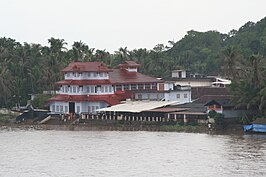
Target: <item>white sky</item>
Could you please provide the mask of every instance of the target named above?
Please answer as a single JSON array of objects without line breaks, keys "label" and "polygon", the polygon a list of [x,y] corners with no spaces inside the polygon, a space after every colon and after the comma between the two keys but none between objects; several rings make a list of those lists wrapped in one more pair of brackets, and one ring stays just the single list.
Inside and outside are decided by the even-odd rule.
[{"label": "white sky", "polygon": [[227,33],[232,29],[237,29],[248,21],[256,22],[266,16],[266,0],[0,0],[0,37],[9,37],[15,39],[20,42],[37,43],[44,45],[48,45],[48,39],[52,37],[63,39],[67,42],[70,48],[74,41],[82,41],[93,48],[102,49],[112,52],[116,50],[120,47],[128,47],[128,49],[143,48],[152,49],[156,44],[161,43],[167,44],[167,41],[172,40],[178,41],[190,30],[203,31],[212,30],[216,30],[223,33]]}]

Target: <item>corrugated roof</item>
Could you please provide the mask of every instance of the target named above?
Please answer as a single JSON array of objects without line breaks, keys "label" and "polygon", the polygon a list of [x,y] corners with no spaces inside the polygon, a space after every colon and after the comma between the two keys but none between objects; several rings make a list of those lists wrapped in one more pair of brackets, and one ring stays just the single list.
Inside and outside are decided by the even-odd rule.
[{"label": "corrugated roof", "polygon": [[154,83],[163,82],[163,81],[156,78],[145,75],[137,72],[134,74],[130,74],[126,71],[122,69],[113,69],[113,71],[109,73],[109,76],[111,83],[120,84],[130,84],[147,83]]},{"label": "corrugated roof", "polygon": [[161,107],[173,104],[177,104],[177,102],[175,101],[130,101],[128,102],[116,105],[111,107],[99,109],[96,111],[102,112],[100,111],[121,112],[134,112],[136,113],[145,111],[150,110]]}]

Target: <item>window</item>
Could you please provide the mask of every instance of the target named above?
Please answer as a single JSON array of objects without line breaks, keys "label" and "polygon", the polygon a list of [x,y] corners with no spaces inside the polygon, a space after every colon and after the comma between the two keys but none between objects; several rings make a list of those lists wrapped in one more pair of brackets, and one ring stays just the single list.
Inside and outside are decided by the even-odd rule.
[{"label": "window", "polygon": [[52,105],[51,111],[54,112],[55,110],[55,105]]},{"label": "window", "polygon": [[142,94],[138,94],[138,99],[141,100],[142,100]]},{"label": "window", "polygon": [[129,84],[125,84],[124,86],[124,90],[129,90]]},{"label": "window", "polygon": [[157,85],[158,84],[154,83],[151,85],[152,89],[157,89]]},{"label": "window", "polygon": [[76,93],[76,87],[74,85],[73,89],[73,93]]},{"label": "window", "polygon": [[89,71],[88,73],[88,77],[91,77],[91,73]]},{"label": "window", "polygon": [[68,106],[65,106],[65,112],[68,112]]},{"label": "window", "polygon": [[99,77],[103,77],[103,73],[101,71],[99,75],[101,76]]},{"label": "window", "polygon": [[150,100],[150,94],[147,94],[147,99]]},{"label": "window", "polygon": [[60,105],[60,112],[63,112],[63,107],[64,106]]},{"label": "window", "polygon": [[66,75],[68,77],[70,77],[70,73],[68,71]]},{"label": "window", "polygon": [[69,87],[70,93],[72,93],[72,87]]},{"label": "window", "polygon": [[92,112],[91,111],[91,107],[89,105],[88,107],[88,113]]},{"label": "window", "polygon": [[136,90],[136,84],[131,84],[131,90]]},{"label": "window", "polygon": [[97,73],[95,71],[93,74],[94,77],[97,77]]},{"label": "window", "polygon": [[116,91],[121,90],[122,90],[122,85],[116,85],[115,88],[116,86]]},{"label": "window", "polygon": [[150,89],[151,85],[149,84],[145,84],[145,89]]},{"label": "window", "polygon": [[94,113],[95,111],[95,106],[91,106],[91,110],[92,108],[91,112]]},{"label": "window", "polygon": [[109,92],[112,92],[112,86],[109,86]]},{"label": "window", "polygon": [[188,96],[185,92],[184,97],[185,98],[189,97]]},{"label": "window", "polygon": [[92,87],[88,86],[85,88],[87,89],[87,93],[90,93],[91,91],[90,87],[91,88]]},{"label": "window", "polygon": [[77,113],[81,112],[80,111],[80,106],[77,106]]},{"label": "window", "polygon": [[144,87],[143,84],[138,84],[138,90],[143,90]]},{"label": "window", "polygon": [[221,109],[221,105],[215,105],[216,108]]},{"label": "window", "polygon": [[177,98],[179,99],[180,98],[180,94],[177,94],[176,97]]},{"label": "window", "polygon": [[56,112],[59,112],[59,105],[57,105],[56,108]]},{"label": "window", "polygon": [[96,93],[96,87],[92,86],[91,89],[91,93]]}]

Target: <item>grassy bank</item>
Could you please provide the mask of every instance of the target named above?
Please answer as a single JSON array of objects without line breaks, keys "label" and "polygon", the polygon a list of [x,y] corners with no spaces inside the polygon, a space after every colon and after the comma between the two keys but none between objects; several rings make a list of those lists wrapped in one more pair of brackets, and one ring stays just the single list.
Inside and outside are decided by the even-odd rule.
[{"label": "grassy bank", "polygon": [[5,124],[9,124],[14,121],[16,117],[12,115],[2,114],[0,114],[0,124],[3,124],[1,125]]}]

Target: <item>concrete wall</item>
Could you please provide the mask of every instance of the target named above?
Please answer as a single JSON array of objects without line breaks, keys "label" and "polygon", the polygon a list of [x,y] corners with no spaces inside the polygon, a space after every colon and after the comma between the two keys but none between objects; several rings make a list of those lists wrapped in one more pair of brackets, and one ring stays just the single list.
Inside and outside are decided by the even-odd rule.
[{"label": "concrete wall", "polygon": [[158,100],[158,101],[163,99],[164,97],[164,93],[135,93],[135,97],[133,97],[137,100]]},{"label": "concrete wall", "polygon": [[[108,106],[108,104],[104,102],[75,102],[75,113],[79,114],[82,113],[96,113],[96,109],[98,109],[103,108]],[[54,102],[50,104],[50,110],[52,114],[61,114],[68,113],[69,111],[69,102]]]},{"label": "concrete wall", "polygon": [[187,103],[191,102],[191,91],[189,90],[179,90],[177,91],[172,91],[169,93],[165,93],[165,100],[168,101],[177,101],[182,104],[185,103]]},{"label": "concrete wall", "polygon": [[187,80],[181,80],[179,81],[175,81],[175,85],[179,85],[183,86],[190,85],[192,87],[210,87],[212,86],[212,82],[208,81],[203,81]]}]

